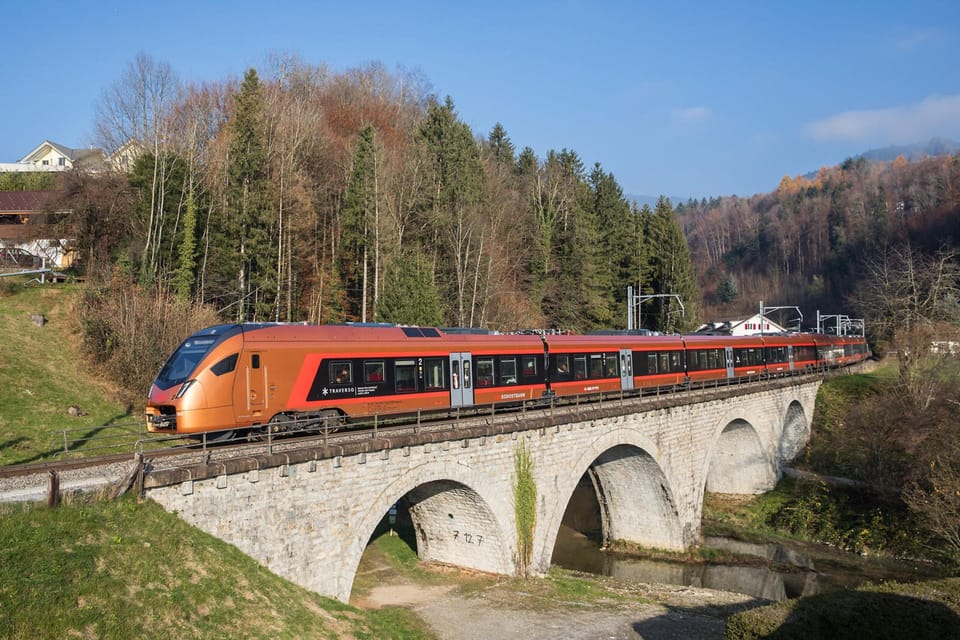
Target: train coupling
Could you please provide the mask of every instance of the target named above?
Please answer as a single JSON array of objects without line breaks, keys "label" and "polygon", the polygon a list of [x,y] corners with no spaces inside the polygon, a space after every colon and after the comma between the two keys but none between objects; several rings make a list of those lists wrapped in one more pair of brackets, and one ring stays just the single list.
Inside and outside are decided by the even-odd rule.
[{"label": "train coupling", "polygon": [[176,413],[169,413],[155,410],[146,412],[146,425],[148,431],[171,431],[176,430]]}]

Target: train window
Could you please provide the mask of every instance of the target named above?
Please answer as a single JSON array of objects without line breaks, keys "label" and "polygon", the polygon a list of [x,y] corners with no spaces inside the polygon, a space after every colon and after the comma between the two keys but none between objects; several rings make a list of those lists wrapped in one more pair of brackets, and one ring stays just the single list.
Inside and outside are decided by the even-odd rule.
[{"label": "train window", "polygon": [[460,388],[460,362],[455,359],[452,363],[451,387],[455,390]]},{"label": "train window", "polygon": [[723,359],[719,350],[715,349],[708,351],[708,365],[710,369],[718,369],[724,367],[723,363]]},{"label": "train window", "polygon": [[445,389],[444,360],[437,358],[428,358],[424,360],[424,385],[426,390],[432,390]]},{"label": "train window", "polygon": [[251,359],[251,368],[256,369],[260,369],[260,354],[252,354]]},{"label": "train window", "polygon": [[211,367],[211,371],[217,376],[220,376],[235,370],[239,354],[233,354],[223,359]]},{"label": "train window", "polygon": [[510,357],[512,358],[501,358],[500,363],[500,383],[509,385],[512,384],[517,384],[517,365],[516,358]]},{"label": "train window", "polygon": [[671,372],[683,372],[684,370],[683,351],[671,351],[670,354]]},{"label": "train window", "polygon": [[658,371],[661,373],[668,373],[671,371],[670,364],[670,354],[667,352],[661,352],[659,355],[659,362]]},{"label": "train window", "polygon": [[710,368],[709,357],[709,351],[704,350],[700,350],[695,353],[697,362],[697,370],[707,370]]},{"label": "train window", "polygon": [[570,371],[570,355],[556,355],[556,372],[558,376],[565,377],[569,375]]},{"label": "train window", "polygon": [[463,389],[471,389],[471,376],[470,363],[469,359],[464,361],[463,378]]},{"label": "train window", "polygon": [[332,384],[339,385],[347,385],[352,383],[352,363],[345,361],[339,361],[335,362],[331,362],[329,366],[330,378]]},{"label": "train window", "polygon": [[363,363],[364,369],[364,378],[366,383],[378,384],[384,382],[384,372],[385,366],[383,361],[367,361]]},{"label": "train window", "polygon": [[647,374],[654,374],[658,373],[658,359],[657,355],[654,351],[653,353],[647,353]]},{"label": "train window", "polygon": [[573,361],[573,365],[574,379],[580,380],[587,378],[587,360],[586,356],[574,356]]},{"label": "train window", "polygon": [[619,377],[619,370],[618,365],[619,357],[619,353],[606,353],[604,356],[604,361],[605,377]]},{"label": "train window", "polygon": [[494,363],[493,358],[475,358],[476,374],[476,387],[486,387],[493,386],[494,382]]},{"label": "train window", "polygon": [[416,391],[416,368],[415,361],[411,360],[397,360],[395,364],[395,387],[397,392],[412,392]]},{"label": "train window", "polygon": [[740,348],[735,350],[736,366],[754,366],[762,364],[762,356],[759,349],[753,348]]},{"label": "train window", "polygon": [[522,356],[522,375],[527,377],[537,376],[537,356]]},{"label": "train window", "polygon": [[603,361],[603,354],[591,354],[589,357],[589,378],[600,378],[604,376]]}]

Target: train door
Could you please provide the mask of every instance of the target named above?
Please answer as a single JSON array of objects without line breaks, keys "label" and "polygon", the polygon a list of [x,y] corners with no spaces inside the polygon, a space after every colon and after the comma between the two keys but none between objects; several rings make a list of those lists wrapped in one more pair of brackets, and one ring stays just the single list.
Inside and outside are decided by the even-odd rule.
[{"label": "train door", "polygon": [[261,354],[256,352],[248,353],[249,357],[245,367],[246,383],[246,403],[247,415],[254,416],[258,416],[262,415],[266,400],[266,368],[263,364]]},{"label": "train door", "polygon": [[621,389],[626,390],[632,390],[634,387],[634,383],[632,363],[632,351],[629,349],[620,349],[620,367]]},{"label": "train door", "polygon": [[733,347],[727,346],[725,349],[725,357],[727,373],[728,378],[734,378],[734,358]]},{"label": "train door", "polygon": [[788,345],[786,349],[787,349],[787,356],[789,363],[789,370],[793,372],[795,368],[794,365],[794,349],[793,345]]},{"label": "train door", "polygon": [[466,406],[472,406],[474,402],[473,388],[471,370],[471,354],[466,352],[450,353],[451,387],[451,407]]}]

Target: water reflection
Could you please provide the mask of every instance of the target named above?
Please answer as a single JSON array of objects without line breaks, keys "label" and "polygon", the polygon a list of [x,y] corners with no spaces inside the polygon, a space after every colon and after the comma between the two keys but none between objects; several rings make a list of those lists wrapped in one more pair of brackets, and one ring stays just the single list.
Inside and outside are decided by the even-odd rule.
[{"label": "water reflection", "polygon": [[564,525],[559,534],[553,556],[553,563],[565,568],[609,576],[626,581],[674,584],[737,592],[773,601],[808,595],[858,582],[847,577],[818,573],[812,560],[796,550],[777,544],[754,544],[723,538],[707,538],[705,546],[722,549],[738,554],[762,558],[773,565],[694,564],[643,559],[602,551],[596,541]]}]

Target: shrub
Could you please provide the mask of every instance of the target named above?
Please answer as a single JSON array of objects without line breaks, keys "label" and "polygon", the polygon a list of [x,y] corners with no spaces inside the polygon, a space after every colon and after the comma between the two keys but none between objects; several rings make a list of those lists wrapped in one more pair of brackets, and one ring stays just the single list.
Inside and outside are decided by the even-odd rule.
[{"label": "shrub", "polygon": [[109,285],[99,287],[91,285],[82,289],[77,299],[74,315],[77,330],[81,337],[84,354],[108,379],[122,390],[125,401],[140,401],[165,360],[186,336],[203,327],[219,323],[215,313],[208,307],[180,299],[170,293],[155,288],[138,286],[115,278]]}]

